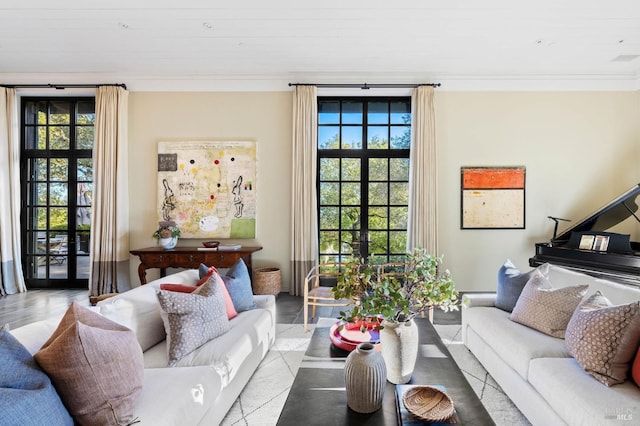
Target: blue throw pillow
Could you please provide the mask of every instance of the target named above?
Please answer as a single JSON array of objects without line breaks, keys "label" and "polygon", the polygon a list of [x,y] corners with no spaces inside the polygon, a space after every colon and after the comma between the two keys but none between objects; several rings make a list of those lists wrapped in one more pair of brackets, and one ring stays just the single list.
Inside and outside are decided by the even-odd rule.
[{"label": "blue throw pillow", "polygon": [[10,333],[5,325],[0,331],[0,413],[2,425],[28,426],[53,425],[66,425],[73,426],[74,422],[48,377],[40,368],[28,350]]},{"label": "blue throw pillow", "polygon": [[248,310],[253,309],[257,307],[253,297],[250,275],[247,267],[243,260],[239,259],[227,272],[222,278],[226,286],[233,303],[234,307],[238,313]]},{"label": "blue throw pillow", "polygon": [[512,312],[523,289],[531,277],[534,270],[524,273],[517,269],[511,261],[508,258],[498,271],[498,281],[495,305],[498,308],[508,312]]}]

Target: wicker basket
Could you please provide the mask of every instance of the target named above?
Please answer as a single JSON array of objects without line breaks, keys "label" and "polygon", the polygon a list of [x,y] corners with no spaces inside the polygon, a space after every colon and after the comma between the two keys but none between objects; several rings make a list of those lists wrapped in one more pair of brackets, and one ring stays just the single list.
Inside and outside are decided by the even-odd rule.
[{"label": "wicker basket", "polygon": [[281,272],[279,268],[269,267],[255,269],[253,272],[253,294],[271,294],[277,296],[280,292],[282,287]]},{"label": "wicker basket", "polygon": [[449,396],[445,393],[436,388],[429,386],[417,386],[405,392],[402,398],[404,404],[408,411],[420,418],[428,422],[442,422],[449,418],[454,413],[454,407],[453,402]]}]

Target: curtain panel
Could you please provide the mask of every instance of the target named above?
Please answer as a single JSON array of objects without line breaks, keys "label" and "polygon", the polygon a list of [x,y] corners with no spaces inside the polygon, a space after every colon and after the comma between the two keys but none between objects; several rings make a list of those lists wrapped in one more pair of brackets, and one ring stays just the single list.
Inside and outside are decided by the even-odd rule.
[{"label": "curtain panel", "polygon": [[318,262],[318,238],[316,188],[317,160],[317,88],[313,86],[296,86],[293,93],[293,126],[292,173],[291,216],[292,220],[291,231],[291,274],[289,288],[290,295],[302,296],[305,275]]},{"label": "curtain panel", "polygon": [[129,231],[128,158],[127,120],[128,114],[128,93],[124,88],[115,86],[101,86],[96,89],[96,109],[95,140],[93,153],[94,193],[92,223],[90,286],[90,296],[96,296],[128,289],[130,280],[129,271]]},{"label": "curtain panel", "polygon": [[416,247],[421,247],[434,255],[438,256],[437,211],[437,159],[434,102],[434,88],[430,86],[420,86],[412,89],[412,135],[410,151],[409,206],[407,240],[407,251],[411,251]]},{"label": "curtain panel", "polygon": [[14,88],[0,88],[0,198],[2,202],[0,206],[0,296],[27,291],[21,265],[20,204],[20,153],[18,107],[16,92]]}]

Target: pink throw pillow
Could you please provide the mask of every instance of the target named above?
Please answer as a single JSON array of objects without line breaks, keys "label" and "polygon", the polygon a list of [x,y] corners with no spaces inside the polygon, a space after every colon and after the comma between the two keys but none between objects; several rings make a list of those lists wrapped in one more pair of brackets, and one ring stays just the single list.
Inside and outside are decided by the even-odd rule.
[{"label": "pink throw pillow", "polygon": [[164,283],[160,285],[160,289],[163,290],[178,292],[187,293],[191,293],[197,289],[199,287],[189,285],[181,284],[166,284]]}]

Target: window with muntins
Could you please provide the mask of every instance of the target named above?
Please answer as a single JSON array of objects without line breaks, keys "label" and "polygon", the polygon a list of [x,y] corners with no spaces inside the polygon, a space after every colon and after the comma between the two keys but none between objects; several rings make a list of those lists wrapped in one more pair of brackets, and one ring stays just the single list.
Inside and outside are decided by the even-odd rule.
[{"label": "window with muntins", "polygon": [[409,161],[411,134],[411,101],[410,97],[376,98],[340,98],[318,97],[318,176],[317,180],[320,262],[342,261],[354,252],[366,256],[375,255],[381,262],[400,260],[406,252],[409,182]]}]

